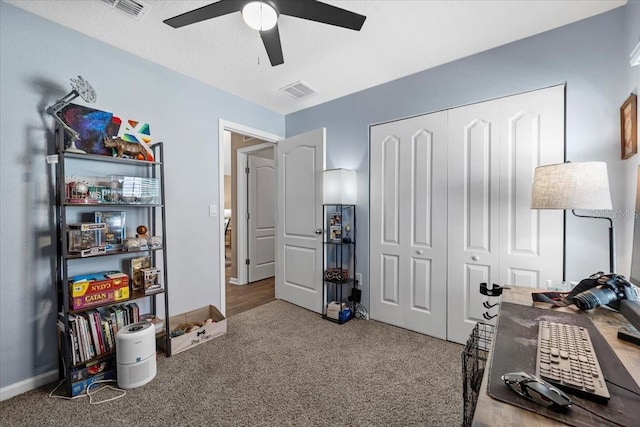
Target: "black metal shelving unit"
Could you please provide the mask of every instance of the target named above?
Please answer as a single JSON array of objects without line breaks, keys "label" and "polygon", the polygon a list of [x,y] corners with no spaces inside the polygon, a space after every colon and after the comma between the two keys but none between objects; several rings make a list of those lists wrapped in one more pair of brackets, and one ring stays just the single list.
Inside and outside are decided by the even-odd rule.
[{"label": "black metal shelving unit", "polygon": [[[323,242],[323,305],[322,318],[341,324],[350,320],[354,317],[356,305],[353,296],[358,284],[355,279],[356,261],[356,214],[355,205],[325,204],[323,208],[323,216],[325,223],[325,230]],[[337,319],[328,316],[328,306],[330,302],[344,303],[349,310],[341,310]],[[339,219],[339,223],[335,220]]]},{"label": "black metal shelving unit", "polygon": [[[164,301],[164,330],[170,330],[169,321],[168,274],[167,261],[165,200],[163,143],[159,142],[151,145],[154,155],[154,161],[118,158],[100,155],[65,152],[64,130],[60,127],[56,127],[56,153],[48,158],[55,158],[55,208],[57,235],[56,286],[58,298],[58,323],[59,345],[59,377],[65,380],[64,389],[67,395],[72,396],[73,378],[71,374],[79,368],[86,367],[115,357],[115,350],[109,351],[79,363],[73,363],[71,331],[69,315],[77,314],[103,307],[125,304],[139,300],[148,299],[151,314],[157,314],[157,299],[160,295]],[[144,218],[147,223],[150,236],[161,236],[162,242],[161,247],[132,251],[116,250],[93,256],[82,257],[68,251],[68,237],[69,223],[67,219],[73,210],[76,217],[89,210],[117,211],[123,209],[139,211],[138,218]],[[103,270],[120,270],[113,265],[124,262],[123,256],[140,256],[147,253],[151,258],[153,266],[162,267],[162,289],[147,293],[130,289],[129,298],[75,310],[71,308],[69,287],[70,269],[76,271],[83,270],[82,263],[92,260],[84,273],[93,273],[96,265],[104,265]],[[89,169],[133,168],[141,178],[157,178],[159,186],[158,203],[70,203],[66,198],[65,176],[74,169],[69,162],[94,162],[96,166]],[[170,334],[164,334],[161,339],[165,340],[166,348],[170,349]]]}]

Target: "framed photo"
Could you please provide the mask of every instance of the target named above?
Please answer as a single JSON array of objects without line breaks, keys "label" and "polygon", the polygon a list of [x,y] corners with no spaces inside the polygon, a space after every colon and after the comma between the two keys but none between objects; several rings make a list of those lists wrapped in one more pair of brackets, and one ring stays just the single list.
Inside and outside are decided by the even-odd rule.
[{"label": "framed photo", "polygon": [[637,134],[638,130],[637,125],[637,95],[631,94],[623,104],[620,109],[621,135],[621,157],[623,160],[629,158],[637,153]]}]

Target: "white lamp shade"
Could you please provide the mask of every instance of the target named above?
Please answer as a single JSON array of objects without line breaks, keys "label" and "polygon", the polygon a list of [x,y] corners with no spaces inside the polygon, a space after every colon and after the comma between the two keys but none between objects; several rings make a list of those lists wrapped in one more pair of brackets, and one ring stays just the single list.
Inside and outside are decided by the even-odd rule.
[{"label": "white lamp shade", "polygon": [[357,176],[355,171],[344,169],[331,169],[323,172],[323,204],[350,205],[355,205],[357,197]]},{"label": "white lamp shade", "polygon": [[224,209],[224,218],[231,218],[232,212],[232,210],[230,209]]},{"label": "white lamp shade", "polygon": [[584,162],[582,163],[571,163],[555,164],[537,167],[535,171],[532,192],[531,209],[587,209],[610,210],[612,207],[606,162]]},{"label": "white lamp shade", "polygon": [[270,5],[261,1],[254,1],[246,4],[242,10],[242,15],[245,22],[252,28],[259,31],[266,31],[271,29],[276,25],[278,16],[274,8]]}]

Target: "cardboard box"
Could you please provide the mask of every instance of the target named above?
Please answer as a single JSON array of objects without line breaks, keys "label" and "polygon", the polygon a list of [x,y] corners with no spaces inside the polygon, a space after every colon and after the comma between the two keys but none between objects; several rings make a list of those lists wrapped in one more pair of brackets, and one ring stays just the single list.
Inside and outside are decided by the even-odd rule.
[{"label": "cardboard box", "polygon": [[203,324],[207,319],[213,319],[212,323],[205,324],[197,329],[179,336],[175,336],[170,339],[170,349],[166,350],[164,336],[160,337],[158,341],[159,346],[168,356],[172,356],[200,344],[227,333],[227,320],[219,311],[216,307],[209,305],[193,311],[170,317],[169,322],[170,329],[174,331],[181,325],[195,323]]},{"label": "cardboard box", "polygon": [[70,302],[72,310],[82,309],[102,305],[107,303],[116,302],[128,299],[130,297],[129,286],[129,279],[127,275],[121,272],[115,271],[105,271],[84,275],[73,276],[69,280],[69,286]]},{"label": "cardboard box", "polygon": [[[71,391],[71,396],[74,397],[86,393],[88,387],[95,382],[99,381],[108,380],[116,380],[117,370],[116,368],[112,368],[112,369],[99,373],[89,378],[81,380],[76,382],[72,382]],[[93,388],[99,387],[99,386]]]},{"label": "cardboard box", "polygon": [[326,315],[329,318],[336,319],[334,320],[339,320],[340,316],[340,314],[346,307],[346,303],[340,303],[335,301],[331,301],[327,306]]},{"label": "cardboard box", "polygon": [[71,308],[74,310],[91,308],[115,302],[126,300],[130,298],[129,286],[115,290],[110,290],[97,293],[84,295],[80,297],[71,297]]},{"label": "cardboard box", "polygon": [[124,273],[116,271],[103,271],[103,272],[74,276],[69,279],[70,293],[71,297],[81,297],[85,295],[90,295],[111,290],[114,291],[129,286],[129,277]]}]

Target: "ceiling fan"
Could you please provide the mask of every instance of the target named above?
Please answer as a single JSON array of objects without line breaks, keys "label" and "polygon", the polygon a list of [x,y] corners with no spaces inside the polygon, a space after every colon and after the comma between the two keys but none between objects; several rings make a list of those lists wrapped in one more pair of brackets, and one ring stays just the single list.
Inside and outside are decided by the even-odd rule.
[{"label": "ceiling fan", "polygon": [[241,12],[244,20],[251,27],[259,31],[272,66],[283,64],[284,62],[277,21],[280,14],[318,22],[359,31],[366,20],[365,16],[315,0],[219,0],[219,1],[162,21],[173,28],[178,28],[235,12]]}]

